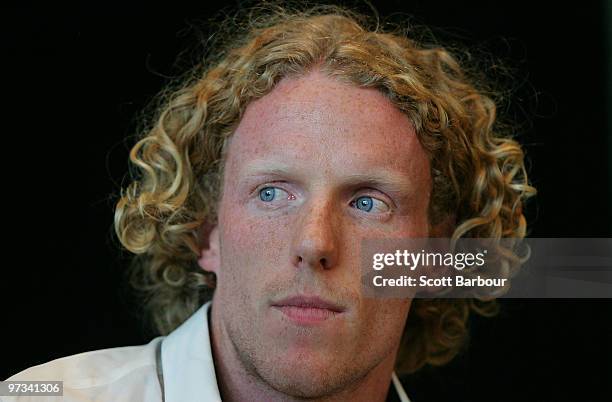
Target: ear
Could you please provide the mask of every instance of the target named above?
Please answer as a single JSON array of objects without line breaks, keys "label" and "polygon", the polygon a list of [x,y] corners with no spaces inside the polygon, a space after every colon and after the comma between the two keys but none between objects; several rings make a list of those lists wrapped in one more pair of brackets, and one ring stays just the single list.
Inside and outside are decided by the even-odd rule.
[{"label": "ear", "polygon": [[210,226],[204,225],[202,228],[202,247],[200,251],[200,257],[198,260],[198,265],[206,271],[215,273],[216,275],[220,266],[219,235],[218,226]]}]

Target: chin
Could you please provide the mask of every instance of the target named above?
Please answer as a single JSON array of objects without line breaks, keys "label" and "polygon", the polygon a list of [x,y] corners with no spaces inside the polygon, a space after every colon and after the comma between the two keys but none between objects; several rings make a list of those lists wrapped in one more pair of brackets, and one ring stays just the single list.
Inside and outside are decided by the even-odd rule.
[{"label": "chin", "polygon": [[346,387],[359,378],[361,371],[358,364],[331,351],[308,351],[303,349],[298,352],[294,351],[287,353],[279,353],[276,358],[260,361],[257,370],[261,378],[273,388],[288,395],[305,398],[315,398],[331,395]]},{"label": "chin", "polygon": [[311,365],[313,362],[296,361],[296,364],[292,364],[277,366],[266,372],[266,376],[262,376],[265,381],[276,390],[292,396],[306,398],[319,398],[331,395],[346,387],[351,380],[348,375],[351,370],[334,367],[334,362],[320,363]]}]

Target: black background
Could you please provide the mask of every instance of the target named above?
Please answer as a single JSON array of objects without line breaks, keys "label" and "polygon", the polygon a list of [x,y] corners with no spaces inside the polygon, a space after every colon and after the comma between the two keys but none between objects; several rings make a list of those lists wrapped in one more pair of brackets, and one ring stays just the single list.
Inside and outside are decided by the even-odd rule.
[{"label": "black background", "polygon": [[[3,250],[1,288],[4,317],[0,325],[0,378],[7,377],[30,366],[67,355],[95,349],[146,343],[153,335],[145,331],[121,279],[127,261],[112,234],[113,202],[127,168],[127,155],[139,110],[180,68],[173,63],[180,52],[193,44],[195,37],[185,33],[189,24],[208,17],[221,6],[189,5],[173,2],[158,6],[102,3],[95,4],[6,6],[2,14],[2,82]],[[399,1],[373,2],[381,16],[403,11],[455,38],[484,47],[516,67],[516,96],[507,113],[528,122],[519,137],[526,145],[532,181],[540,193],[528,207],[531,237],[612,237],[610,127],[606,126],[612,106],[606,99],[606,74],[612,68],[606,48],[606,21],[604,1],[571,2],[498,1],[482,2]],[[403,379],[412,401],[609,401],[612,394],[612,300],[501,300],[502,312],[496,318],[472,320],[472,339],[465,353],[444,368],[427,369]]]}]

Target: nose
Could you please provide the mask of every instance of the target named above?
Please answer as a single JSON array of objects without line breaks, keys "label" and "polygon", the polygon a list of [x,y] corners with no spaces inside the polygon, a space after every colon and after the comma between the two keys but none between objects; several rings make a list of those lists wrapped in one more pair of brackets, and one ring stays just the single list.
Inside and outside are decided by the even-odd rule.
[{"label": "nose", "polygon": [[292,263],[296,268],[304,267],[314,269],[331,269],[337,264],[338,254],[338,240],[337,236],[338,226],[336,223],[335,214],[330,202],[316,201],[313,200],[311,208],[305,208],[298,220],[294,234],[291,252]]}]

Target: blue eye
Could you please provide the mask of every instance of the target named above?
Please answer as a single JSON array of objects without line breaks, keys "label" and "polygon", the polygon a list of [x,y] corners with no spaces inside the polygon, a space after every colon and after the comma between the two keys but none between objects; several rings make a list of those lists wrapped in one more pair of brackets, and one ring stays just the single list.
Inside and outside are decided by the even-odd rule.
[{"label": "blue eye", "polygon": [[355,202],[355,204],[357,208],[365,211],[368,212],[373,208],[373,201],[372,197],[364,196],[358,198]]},{"label": "blue eye", "polygon": [[276,194],[275,188],[273,187],[266,187],[262,189],[261,189],[259,193],[260,199],[263,201],[268,202],[273,200]]},{"label": "blue eye", "polygon": [[386,202],[374,197],[368,196],[361,196],[351,202],[351,206],[366,212],[381,213],[386,213],[390,211],[390,208]]}]

